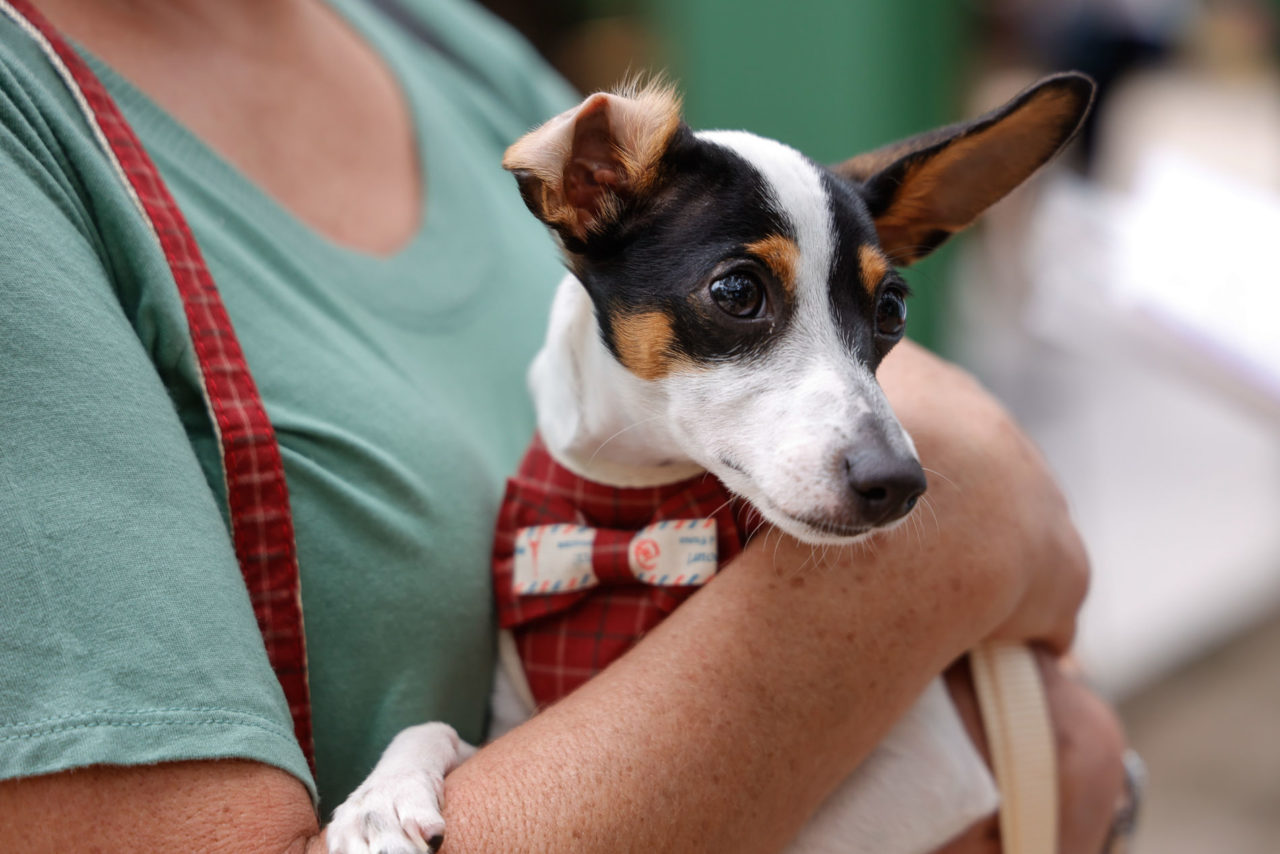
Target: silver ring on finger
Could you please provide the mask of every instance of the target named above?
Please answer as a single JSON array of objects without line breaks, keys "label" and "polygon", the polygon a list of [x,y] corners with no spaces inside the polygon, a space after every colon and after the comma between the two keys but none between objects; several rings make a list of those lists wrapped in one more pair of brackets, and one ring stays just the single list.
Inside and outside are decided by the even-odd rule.
[{"label": "silver ring on finger", "polygon": [[1109,830],[1107,839],[1100,854],[1125,854],[1129,851],[1136,828],[1143,796],[1147,780],[1147,772],[1145,764],[1135,750],[1127,749],[1123,755],[1124,787]]}]

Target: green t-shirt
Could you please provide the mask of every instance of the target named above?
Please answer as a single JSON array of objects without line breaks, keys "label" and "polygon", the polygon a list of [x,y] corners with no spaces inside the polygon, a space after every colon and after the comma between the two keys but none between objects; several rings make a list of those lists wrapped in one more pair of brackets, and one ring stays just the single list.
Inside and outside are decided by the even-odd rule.
[{"label": "green t-shirt", "polygon": [[[426,187],[422,225],[410,242],[389,258],[336,246],[301,223],[110,69],[90,59],[160,168],[197,238],[238,334],[280,442],[296,523],[322,808],[333,808],[364,777],[395,731],[423,720],[448,720],[473,742],[483,734],[493,658],[489,570],[492,526],[505,475],[513,469],[533,429],[523,373],[543,334],[547,305],[561,271],[551,240],[523,206],[499,159],[514,137],[570,104],[571,92],[515,36],[485,13],[454,0],[418,0],[411,6],[456,56],[426,48],[361,0],[333,1],[396,72],[413,112]],[[185,318],[163,256],[97,147],[68,93],[32,40],[0,15],[0,777],[34,775],[95,763],[129,764],[241,756],[285,768],[316,790],[295,741],[283,696],[269,668],[225,528],[219,456],[200,395]]]}]

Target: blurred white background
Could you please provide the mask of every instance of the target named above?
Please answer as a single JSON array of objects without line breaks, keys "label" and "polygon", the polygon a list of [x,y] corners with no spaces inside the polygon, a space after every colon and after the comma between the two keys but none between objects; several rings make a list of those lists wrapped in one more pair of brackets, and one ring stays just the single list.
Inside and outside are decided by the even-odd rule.
[{"label": "blurred white background", "polygon": [[[964,250],[953,295],[958,322],[949,329],[951,351],[996,390],[1040,444],[1069,496],[1093,558],[1096,579],[1082,618],[1078,649],[1089,673],[1121,705],[1133,740],[1151,766],[1151,792],[1137,850],[1143,854],[1280,853],[1280,311],[1280,74],[1276,68],[1276,7],[1254,2],[1116,2],[1006,4],[1012,27],[1050,54],[1080,52],[1122,39],[1145,47],[1141,59],[1112,72],[1088,138],[1084,170],[1057,164],[1050,175],[1002,203]],[[1038,70],[998,62],[975,89],[975,102],[995,102]]]}]

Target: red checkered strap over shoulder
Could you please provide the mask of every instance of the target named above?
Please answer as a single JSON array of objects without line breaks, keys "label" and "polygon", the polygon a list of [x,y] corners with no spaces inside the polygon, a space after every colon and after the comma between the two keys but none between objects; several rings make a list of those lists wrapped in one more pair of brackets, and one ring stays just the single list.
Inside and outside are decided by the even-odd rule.
[{"label": "red checkered strap over shoulder", "polygon": [[0,9],[36,40],[74,96],[85,118],[145,221],[150,225],[167,260],[183,302],[200,371],[205,398],[220,446],[235,550],[270,661],[288,701],[297,739],[314,773],[314,757],[299,576],[291,514],[282,461],[274,433],[225,310],[192,233],[154,165],[100,81],[74,49],[27,0],[0,0]]}]

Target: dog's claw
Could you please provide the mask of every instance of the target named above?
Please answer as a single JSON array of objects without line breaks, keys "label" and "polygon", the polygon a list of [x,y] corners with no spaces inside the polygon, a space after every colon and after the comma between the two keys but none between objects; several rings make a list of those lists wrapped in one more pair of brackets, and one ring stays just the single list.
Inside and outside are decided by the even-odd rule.
[{"label": "dog's claw", "polygon": [[423,771],[378,778],[375,785],[362,787],[335,812],[328,829],[330,854],[419,854],[436,851],[443,841],[444,821],[438,809],[444,781],[440,776]]},{"label": "dog's claw", "polygon": [[329,854],[435,854],[442,845],[445,825],[440,809],[444,791],[444,777],[458,762],[463,744],[451,728],[442,724],[428,724],[407,729],[396,737],[368,779],[335,811],[327,831]]}]

